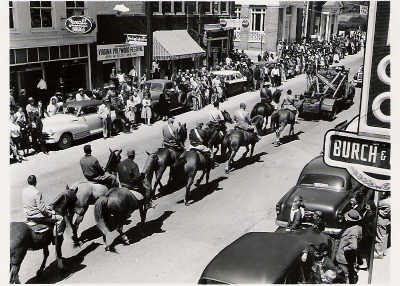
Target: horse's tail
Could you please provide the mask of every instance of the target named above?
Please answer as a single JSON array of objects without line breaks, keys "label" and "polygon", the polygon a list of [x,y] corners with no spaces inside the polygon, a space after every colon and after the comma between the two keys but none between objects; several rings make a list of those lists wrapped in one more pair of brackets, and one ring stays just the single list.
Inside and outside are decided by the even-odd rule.
[{"label": "horse's tail", "polygon": [[106,224],[109,219],[110,215],[108,211],[108,197],[106,196],[102,196],[96,201],[94,209],[94,214],[95,220],[97,225],[104,234],[104,231],[108,230],[108,228]]}]

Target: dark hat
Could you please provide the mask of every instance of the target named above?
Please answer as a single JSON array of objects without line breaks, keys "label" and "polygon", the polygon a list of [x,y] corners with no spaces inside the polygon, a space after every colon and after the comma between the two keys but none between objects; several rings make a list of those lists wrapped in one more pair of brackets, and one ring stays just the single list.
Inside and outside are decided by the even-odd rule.
[{"label": "dark hat", "polygon": [[345,217],[345,220],[350,221],[356,222],[361,220],[361,217],[358,211],[353,209],[352,209],[346,213],[344,217]]},{"label": "dark hat", "polygon": [[292,90],[290,88],[288,91],[287,89],[287,94],[290,95],[292,94]]},{"label": "dark hat", "polygon": [[84,153],[87,154],[91,154],[92,151],[91,146],[92,145],[89,144],[85,145],[83,149],[84,149]]},{"label": "dark hat", "polygon": [[126,153],[128,157],[130,157],[135,155],[135,150],[133,149],[128,149]]}]

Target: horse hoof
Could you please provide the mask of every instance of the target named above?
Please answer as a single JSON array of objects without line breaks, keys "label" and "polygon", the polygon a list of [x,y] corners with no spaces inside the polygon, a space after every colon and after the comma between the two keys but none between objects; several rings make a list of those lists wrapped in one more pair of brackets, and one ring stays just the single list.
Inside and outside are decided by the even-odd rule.
[{"label": "horse hoof", "polygon": [[125,236],[126,237],[122,237],[123,243],[125,245],[130,245],[130,243],[129,239]]},{"label": "horse hoof", "polygon": [[225,170],[226,175],[227,173],[228,175],[230,171],[227,167]]},{"label": "horse hoof", "polygon": [[108,245],[107,247],[106,245],[105,250],[107,252],[111,251],[111,249]]}]

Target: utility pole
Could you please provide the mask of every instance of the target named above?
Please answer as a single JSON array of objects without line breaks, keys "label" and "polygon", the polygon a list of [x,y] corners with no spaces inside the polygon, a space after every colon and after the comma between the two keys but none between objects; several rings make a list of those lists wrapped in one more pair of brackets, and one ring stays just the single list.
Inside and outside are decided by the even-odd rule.
[{"label": "utility pole", "polygon": [[150,78],[152,66],[153,52],[153,42],[152,21],[152,9],[151,2],[147,1],[145,1],[145,5],[146,23],[147,44],[146,50],[147,48],[146,67],[146,79],[149,80]]}]

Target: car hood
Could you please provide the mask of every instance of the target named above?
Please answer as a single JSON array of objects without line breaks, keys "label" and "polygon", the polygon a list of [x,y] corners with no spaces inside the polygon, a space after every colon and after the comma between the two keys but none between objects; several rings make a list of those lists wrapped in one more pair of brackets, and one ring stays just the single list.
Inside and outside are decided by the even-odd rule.
[{"label": "car hood", "polygon": [[43,129],[57,127],[62,127],[61,123],[62,124],[64,124],[70,122],[71,122],[75,119],[77,119],[77,117],[73,115],[69,114],[56,114],[56,115],[49,117],[43,119],[42,121],[43,125]]}]

